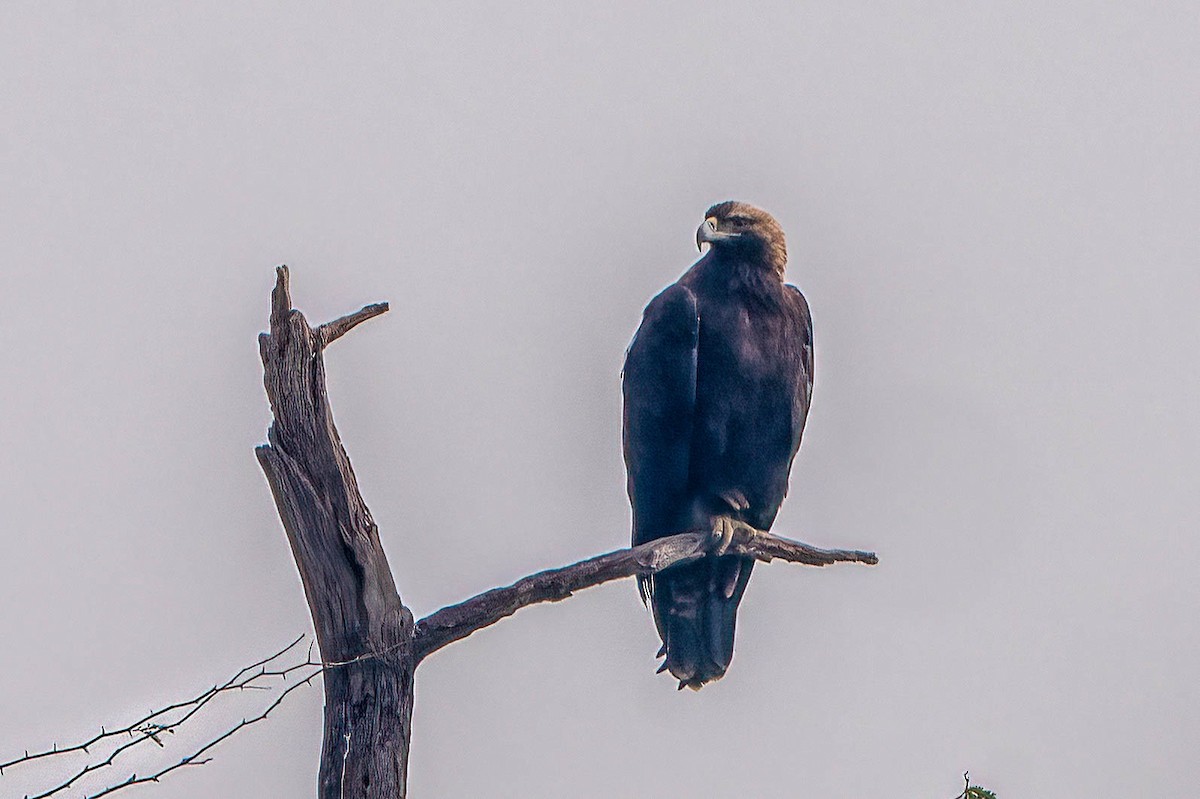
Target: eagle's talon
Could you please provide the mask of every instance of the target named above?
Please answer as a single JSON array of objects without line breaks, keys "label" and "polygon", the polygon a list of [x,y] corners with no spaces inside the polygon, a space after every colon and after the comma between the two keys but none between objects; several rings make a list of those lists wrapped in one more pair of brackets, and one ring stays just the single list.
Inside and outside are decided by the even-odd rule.
[{"label": "eagle's talon", "polygon": [[744,532],[747,537],[752,537],[767,535],[765,532],[745,523],[727,516],[719,516],[714,520],[712,534],[714,542],[713,551],[717,556],[724,555],[732,544],[735,537],[739,532]]},{"label": "eagle's talon", "polygon": [[715,521],[712,533],[716,543],[714,550],[716,555],[723,555],[728,549],[732,542],[739,525],[737,521],[727,516],[719,516]]}]

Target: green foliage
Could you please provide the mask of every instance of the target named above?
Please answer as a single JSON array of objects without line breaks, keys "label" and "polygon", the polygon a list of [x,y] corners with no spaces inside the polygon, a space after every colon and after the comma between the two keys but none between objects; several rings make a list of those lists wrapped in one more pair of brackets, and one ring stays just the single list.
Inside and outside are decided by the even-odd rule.
[{"label": "green foliage", "polygon": [[964,772],[963,777],[965,786],[963,792],[958,795],[955,799],[997,799],[996,793],[977,785],[970,785],[969,773]]}]

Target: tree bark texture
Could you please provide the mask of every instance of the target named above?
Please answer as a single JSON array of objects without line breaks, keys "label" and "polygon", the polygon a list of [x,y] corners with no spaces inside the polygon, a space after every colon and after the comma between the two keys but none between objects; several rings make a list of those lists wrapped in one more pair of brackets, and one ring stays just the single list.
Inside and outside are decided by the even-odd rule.
[{"label": "tree bark texture", "polygon": [[336,664],[324,669],[325,709],[318,796],[322,799],[393,799],[404,796],[413,696],[412,616],[400,600],[373,519],[359,492],[352,467],[340,441],[327,396],[322,349],[359,322],[388,310],[386,305],[369,306],[358,313],[314,329],[291,304],[288,269],[280,266],[272,299],[270,330],[259,337],[265,385],[274,417],[267,443],[255,451],[270,485],[302,579],[323,661]]},{"label": "tree bark texture", "polygon": [[[270,330],[259,338],[266,390],[274,416],[267,442],[255,451],[269,483],[303,582],[320,649],[325,692],[324,733],[319,774],[318,799],[401,799],[405,796],[415,669],[426,655],[535,603],[565,599],[577,591],[615,579],[653,573],[707,556],[718,544],[710,531],[691,531],[538,573],[440,610],[416,623],[398,593],[373,520],[358,490],[354,473],[336,429],[326,390],[323,349],[358,324],[388,310],[382,302],[313,329],[291,304],[288,268],[280,266],[272,295]],[[877,563],[873,552],[826,549],[743,528],[728,543],[728,552],[818,566],[840,562]]]}]

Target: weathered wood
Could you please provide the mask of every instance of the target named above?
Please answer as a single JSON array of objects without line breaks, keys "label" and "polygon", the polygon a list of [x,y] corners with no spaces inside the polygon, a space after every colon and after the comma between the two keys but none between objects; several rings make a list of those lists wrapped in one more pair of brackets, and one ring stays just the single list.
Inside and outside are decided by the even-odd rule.
[{"label": "weathered wood", "polygon": [[322,348],[362,321],[387,310],[386,304],[372,306],[313,330],[300,312],[292,308],[287,267],[278,267],[268,332],[259,337],[265,385],[274,416],[267,443],[255,451],[269,482],[303,582],[323,661],[345,664],[324,669],[325,723],[318,792],[319,799],[393,799],[404,796],[413,694],[412,617],[397,592],[373,519],[359,492],[351,464],[340,441],[326,393]]},{"label": "weathered wood", "polygon": [[[458,604],[444,608],[419,621],[415,629],[414,656],[418,663],[427,655],[484,627],[489,626],[531,604],[565,599],[578,591],[610,581],[640,574],[651,574],[705,557],[718,543],[711,533],[704,531],[684,533],[601,555],[565,567],[546,570],[526,577],[509,586],[489,590]],[[815,566],[822,566],[838,562],[855,562],[873,565],[878,562],[874,552],[820,549],[807,544],[763,533],[754,534],[740,527],[726,550],[730,554],[745,554],[765,562],[775,559]]]}]

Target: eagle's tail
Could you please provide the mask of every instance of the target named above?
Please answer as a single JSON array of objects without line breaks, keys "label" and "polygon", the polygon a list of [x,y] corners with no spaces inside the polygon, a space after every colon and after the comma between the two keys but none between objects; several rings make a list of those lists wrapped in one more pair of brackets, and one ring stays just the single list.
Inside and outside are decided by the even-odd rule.
[{"label": "eagle's tail", "polygon": [[668,670],[678,680],[680,688],[687,687],[697,690],[706,683],[721,678],[732,660],[737,610],[754,564],[753,558],[728,555],[706,558],[696,563],[669,569],[653,577],[652,604],[656,625],[663,642],[664,663],[661,670]]}]

